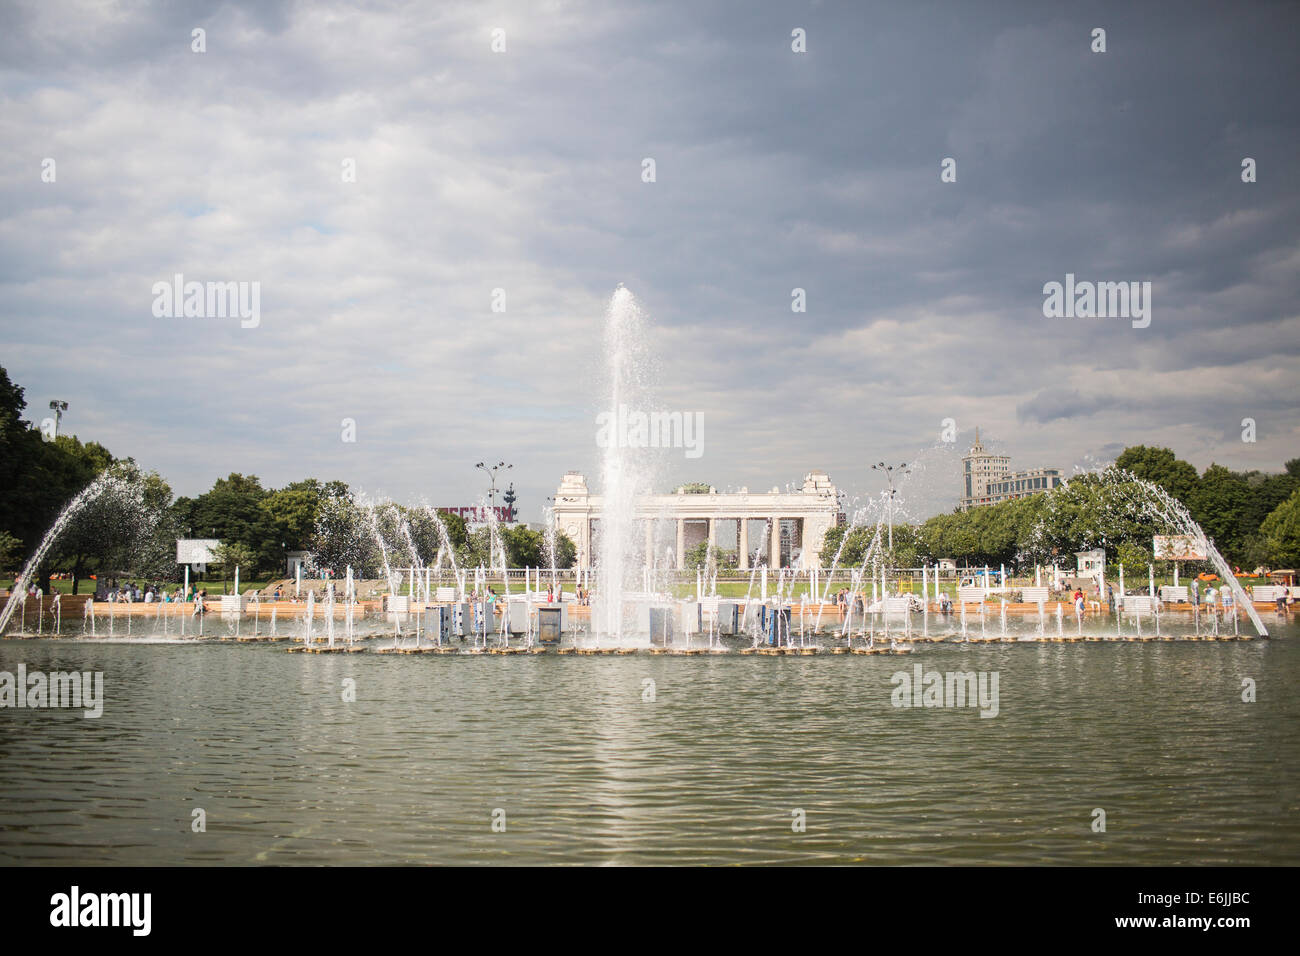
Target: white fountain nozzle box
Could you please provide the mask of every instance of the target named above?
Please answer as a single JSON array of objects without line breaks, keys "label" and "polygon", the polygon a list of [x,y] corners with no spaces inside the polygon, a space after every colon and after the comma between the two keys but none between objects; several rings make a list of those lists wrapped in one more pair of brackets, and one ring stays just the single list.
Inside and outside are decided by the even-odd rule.
[{"label": "white fountain nozzle box", "polygon": [[522,634],[527,632],[530,603],[524,598],[513,598],[507,603],[505,624],[511,634]]},{"label": "white fountain nozzle box", "polygon": [[480,601],[466,604],[468,611],[465,619],[467,627],[467,635],[474,637],[484,637],[495,630],[491,606],[486,602]]},{"label": "white fountain nozzle box", "polygon": [[1125,598],[1124,605],[1124,610],[1130,613],[1136,613],[1153,614],[1155,603],[1155,599],[1149,596],[1140,596],[1130,595]]},{"label": "white fountain nozzle box", "polygon": [[466,602],[459,602],[450,605],[451,615],[451,635],[461,638],[467,637],[472,633],[474,616],[472,603]]},{"label": "white fountain nozzle box", "polygon": [[651,644],[657,646],[667,646],[673,644],[677,630],[676,609],[671,606],[657,606],[648,604],[638,605],[637,622],[639,627],[644,621],[645,632],[649,634]]},{"label": "white fountain nozzle box", "polygon": [[445,605],[436,605],[426,608],[425,617],[425,629],[427,637],[431,640],[440,643],[449,638],[451,634],[450,625],[452,608]]},{"label": "white fountain nozzle box", "polygon": [[699,601],[682,601],[678,606],[678,619],[681,632],[687,636],[700,633],[703,629],[703,618],[702,605]]},{"label": "white fountain nozzle box", "polygon": [[568,606],[562,603],[543,604],[538,607],[538,639],[540,643],[559,643],[562,634],[568,629]]},{"label": "white fountain nozzle box", "polygon": [[389,623],[399,623],[406,620],[410,612],[410,600],[408,596],[386,595],[386,602]]}]

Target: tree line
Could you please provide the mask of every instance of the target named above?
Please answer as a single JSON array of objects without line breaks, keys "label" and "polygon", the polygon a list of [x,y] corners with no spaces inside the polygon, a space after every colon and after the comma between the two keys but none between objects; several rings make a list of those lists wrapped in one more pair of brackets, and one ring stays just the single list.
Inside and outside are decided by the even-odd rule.
[{"label": "tree line", "polygon": [[[177,538],[213,538],[222,541],[215,557],[228,574],[237,564],[246,578],[284,572],[289,552],[311,553],[315,570],[342,570],[350,564],[359,577],[381,576],[387,548],[390,566],[432,565],[442,551],[443,566],[449,566],[453,557],[460,566],[499,565],[502,551],[509,567],[550,566],[545,533],[519,525],[502,525],[498,555],[492,555],[488,529],[470,530],[458,514],[439,513],[436,520],[428,508],[385,503],[369,508],[341,481],[300,480],[278,488],[264,488],[257,476],[234,473],[216,480],[211,489],[195,497],[175,497],[162,475],[141,470],[131,458],[118,458],[98,442],[83,443],[70,434],[48,439],[37,425],[24,419],[25,393],[0,366],[0,569],[16,570],[28,560],[67,503],[102,474],[113,474],[130,493],[106,493],[89,501],[60,534],[35,573],[39,584],[48,591],[51,573],[72,574],[74,594],[91,573],[163,581],[177,581],[184,567],[176,562]],[[556,567],[572,567],[576,554],[574,543],[558,531],[555,539]]]},{"label": "tree line", "polygon": [[[63,434],[50,441],[24,416],[25,394],[0,366],[0,569],[17,569],[34,552],[58,514],[73,497],[106,471],[120,475],[133,493],[102,496],[83,509],[58,538],[36,574],[45,589],[51,572],[70,572],[77,584],[96,572],[171,582],[181,574],[174,549],[177,538],[216,538],[223,543],[217,558],[228,570],[239,564],[246,578],[282,571],[289,552],[309,552],[318,568],[378,578],[386,560],[394,568],[454,558],[461,567],[500,565],[485,527],[471,532],[458,514],[439,514],[442,531],[427,508],[385,503],[369,509],[342,481],[304,480],[266,489],[256,476],[231,473],[197,497],[175,497],[162,475],[141,470],[131,458],[116,458],[103,445]],[[894,567],[913,567],[947,557],[969,565],[1012,566],[1073,562],[1074,551],[1103,547],[1109,561],[1140,567],[1151,561],[1151,536],[1170,531],[1138,505],[1144,495],[1124,482],[1084,474],[1049,492],[893,527],[893,553],[881,557]],[[1126,448],[1114,467],[1156,485],[1183,504],[1231,563],[1246,568],[1300,566],[1300,458],[1287,461],[1282,472],[1235,471],[1213,463],[1201,473],[1169,449],[1141,445]],[[509,567],[546,567],[551,563],[544,532],[507,524],[500,529],[501,550]],[[822,565],[828,567],[838,554],[840,567],[860,565],[877,530],[875,525],[831,528],[821,545]],[[733,566],[734,555],[701,543],[688,556],[687,566]],[[573,541],[556,531],[556,567],[572,567],[577,552]]]},{"label": "tree line", "polygon": [[[1300,458],[1287,461],[1282,472],[1235,471],[1213,463],[1201,473],[1169,449],[1142,445],[1129,447],[1116,459],[1112,475],[1080,474],[1058,489],[1000,503],[938,515],[919,523],[893,526],[893,555],[881,555],[893,567],[915,567],[949,557],[965,565],[1024,567],[1039,564],[1073,564],[1075,551],[1104,548],[1109,563],[1121,562],[1130,567],[1144,567],[1152,561],[1152,536],[1171,532],[1169,526],[1142,506],[1147,496],[1137,483],[1123,480],[1124,473],[1156,485],[1182,504],[1230,563],[1250,570],[1260,566],[1295,568],[1300,562]],[[877,531],[875,525],[831,528],[819,554],[827,567],[839,551],[840,567],[860,565]]]}]

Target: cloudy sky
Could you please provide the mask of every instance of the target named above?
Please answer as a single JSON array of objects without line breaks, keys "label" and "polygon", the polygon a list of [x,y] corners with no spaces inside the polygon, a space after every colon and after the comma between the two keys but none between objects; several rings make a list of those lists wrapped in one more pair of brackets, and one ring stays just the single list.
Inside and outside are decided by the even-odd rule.
[{"label": "cloudy sky", "polygon": [[[1300,319],[1298,10],[1295,4],[860,2],[77,3],[0,1],[0,359],[40,417],[53,397],[70,402],[65,428],[164,473],[178,493],[197,494],[230,470],[257,474],[270,486],[313,475],[402,499],[469,505],[484,491],[475,461],[510,461],[524,519],[535,520],[566,469],[596,473],[604,310],[621,282],[644,308],[660,406],[704,415],[704,457],[670,452],[665,479],[769,489],[821,467],[853,498],[880,489],[870,461],[923,460],[911,501],[917,515],[955,505],[958,462],[976,427],[1020,466],[1094,464],[1132,443],[1166,444],[1194,463],[1273,469],[1300,453]],[[1043,317],[1043,285],[1069,274],[1093,281],[1151,281],[1152,322]],[[179,273],[188,280],[261,283],[261,321],[154,316],[152,286]],[[960,429],[957,444],[939,441],[946,417]],[[1258,182],[1242,183],[1243,158],[1255,159]],[[792,312],[792,289],[806,289],[807,312]],[[941,161],[956,160],[956,182],[940,182]],[[1256,442],[1242,441],[1242,418],[1256,420]],[[356,442],[342,441],[342,419],[356,421]],[[806,31],[806,53],[793,52],[793,29]],[[1091,52],[1096,27],[1105,28],[1105,53]]]}]

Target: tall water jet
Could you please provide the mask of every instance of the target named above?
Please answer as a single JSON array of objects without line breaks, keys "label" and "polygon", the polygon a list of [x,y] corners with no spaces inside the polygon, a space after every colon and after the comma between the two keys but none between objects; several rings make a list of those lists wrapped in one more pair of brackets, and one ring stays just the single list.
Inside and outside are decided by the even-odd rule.
[{"label": "tall water jet", "polygon": [[1231,568],[1184,505],[1158,485],[1140,478],[1125,470],[1112,467],[1101,475],[1107,483],[1119,485],[1131,483],[1142,492],[1142,499],[1137,503],[1143,513],[1177,532],[1190,538],[1194,546],[1204,553],[1234,597],[1234,603],[1244,607],[1258,634],[1262,637],[1269,636],[1266,628]]},{"label": "tall water jet", "polygon": [[126,503],[139,507],[143,500],[140,484],[116,472],[106,470],[74,497],[59,514],[15,582],[5,606],[0,612],[0,635],[4,632],[13,614],[25,599],[27,585],[55,542],[73,520],[90,504],[105,495],[119,496]]},{"label": "tall water jet", "polygon": [[548,507],[546,511],[547,522],[544,541],[546,556],[550,570],[550,585],[552,590],[556,589],[557,581],[557,538],[556,515],[554,507]]},{"label": "tall water jet", "polygon": [[364,500],[357,500],[357,504],[367,516],[371,534],[378,548],[386,582],[389,593],[395,595],[399,593],[400,586],[394,574],[389,557],[389,545],[382,530],[378,513],[379,509],[374,501]]},{"label": "tall water jet", "polygon": [[637,589],[645,559],[645,537],[635,517],[638,496],[648,490],[654,477],[646,443],[633,440],[625,427],[628,412],[646,414],[650,411],[645,379],[647,370],[643,345],[642,314],[632,294],[621,285],[612,296],[606,315],[605,350],[609,400],[598,419],[597,443],[602,447],[602,513],[596,550],[596,586],[592,601],[592,629],[595,634],[618,638],[630,632],[632,622],[625,620],[624,594]]}]

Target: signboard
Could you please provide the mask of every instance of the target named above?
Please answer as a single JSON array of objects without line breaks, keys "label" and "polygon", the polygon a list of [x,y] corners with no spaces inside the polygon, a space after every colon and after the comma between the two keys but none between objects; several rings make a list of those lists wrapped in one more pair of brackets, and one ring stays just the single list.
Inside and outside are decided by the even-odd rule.
[{"label": "signboard", "polygon": [[1158,535],[1153,537],[1153,555],[1156,560],[1191,561],[1203,561],[1207,559],[1203,540],[1199,540],[1191,535]]},{"label": "signboard", "polygon": [[210,563],[217,563],[213,552],[221,543],[219,539],[176,539],[176,560],[178,564],[204,565]]},{"label": "signboard", "polygon": [[[440,507],[435,510],[444,513],[458,514],[469,524],[476,524],[487,523],[489,514],[489,508],[468,506],[466,507]],[[512,507],[498,506],[490,510],[495,512],[497,521],[501,523],[509,523],[514,521],[514,512]]]}]

